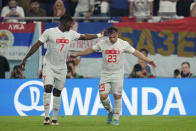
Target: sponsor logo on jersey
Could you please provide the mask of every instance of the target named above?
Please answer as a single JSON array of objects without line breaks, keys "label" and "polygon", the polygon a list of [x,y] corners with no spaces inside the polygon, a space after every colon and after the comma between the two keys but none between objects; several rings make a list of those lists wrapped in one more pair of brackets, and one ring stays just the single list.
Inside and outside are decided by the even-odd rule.
[{"label": "sponsor logo on jersey", "polygon": [[107,50],[106,49],[105,54],[120,54],[120,50]]},{"label": "sponsor logo on jersey", "polygon": [[69,42],[69,40],[67,39],[56,39],[56,43],[64,44],[68,44]]}]

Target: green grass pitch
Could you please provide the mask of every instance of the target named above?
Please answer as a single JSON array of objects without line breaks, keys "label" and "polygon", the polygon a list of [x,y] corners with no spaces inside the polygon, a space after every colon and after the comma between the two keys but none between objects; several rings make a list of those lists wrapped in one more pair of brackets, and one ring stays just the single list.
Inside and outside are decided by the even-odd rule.
[{"label": "green grass pitch", "polygon": [[0,131],[196,131],[196,116],[121,116],[120,121],[120,125],[118,126],[114,126],[110,123],[109,125],[105,123],[106,119],[106,116],[58,116],[59,126],[45,125],[42,124],[43,120],[43,117],[37,116],[27,116],[23,117],[19,116],[0,116]]}]

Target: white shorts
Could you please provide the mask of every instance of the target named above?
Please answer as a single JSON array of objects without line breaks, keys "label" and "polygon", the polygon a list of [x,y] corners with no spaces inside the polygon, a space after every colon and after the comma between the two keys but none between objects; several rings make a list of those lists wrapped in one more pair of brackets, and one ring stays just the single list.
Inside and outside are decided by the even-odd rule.
[{"label": "white shorts", "polygon": [[54,69],[56,68],[49,65],[45,64],[43,66],[43,74],[42,78],[44,85],[51,85],[55,88],[59,90],[63,90],[65,84],[67,72],[67,69]]},{"label": "white shorts", "polygon": [[118,78],[120,79],[114,79],[107,82],[105,81],[100,81],[99,88],[99,94],[107,94],[112,93],[118,95],[122,95],[123,85],[123,80],[125,79],[121,78]]}]

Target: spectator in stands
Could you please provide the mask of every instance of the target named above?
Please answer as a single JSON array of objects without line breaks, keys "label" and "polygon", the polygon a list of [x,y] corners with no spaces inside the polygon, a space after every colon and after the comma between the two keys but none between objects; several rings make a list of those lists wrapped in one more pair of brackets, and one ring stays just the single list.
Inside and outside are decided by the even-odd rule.
[{"label": "spectator in stands", "polygon": [[[151,69],[149,65],[144,61],[140,59],[138,59],[138,65],[139,63],[142,67],[143,71],[145,71],[147,73],[151,73]],[[148,57],[148,50],[147,50],[143,48],[139,50],[139,51],[147,57]]]},{"label": "spectator in stands", "polygon": [[74,16],[77,17],[83,17],[83,16],[87,18],[91,17],[91,16],[93,12],[94,0],[78,0],[78,4],[77,4]]},{"label": "spectator in stands", "polygon": [[23,72],[20,67],[20,65],[15,65],[11,73],[11,74],[10,78],[13,79],[23,79],[24,78],[23,73]]},{"label": "spectator in stands", "polygon": [[135,64],[131,73],[128,77],[129,78],[145,78],[145,77],[142,72],[142,68],[140,64]]},{"label": "spectator in stands", "polygon": [[[71,78],[71,77],[76,78],[82,78],[84,77],[76,72],[76,68],[79,63],[79,61],[80,60],[76,59],[73,61],[69,61],[67,64],[69,70],[68,71],[69,74],[67,75]],[[70,69],[70,73],[69,71]],[[71,76],[69,76],[69,75],[70,75]]]},{"label": "spectator in stands", "polygon": [[183,62],[181,65],[181,70],[182,70],[181,74],[182,78],[195,78],[196,76],[192,73],[190,71],[190,63],[188,62]]},{"label": "spectator in stands", "polygon": [[[9,0],[9,5],[8,5],[4,7],[3,8],[1,14],[2,17],[24,17],[24,11],[22,7],[18,6],[16,0]],[[7,22],[18,22],[18,20],[14,19],[10,19],[10,20],[5,21]]]},{"label": "spectator in stands", "polygon": [[129,18],[132,18],[133,16],[140,17],[144,17],[141,19],[145,19],[146,17],[148,18],[152,18],[153,12],[153,0],[128,0],[130,1],[129,6]]},{"label": "spectator in stands", "polygon": [[191,14],[192,18],[194,16],[196,16],[196,0],[193,4],[192,2],[191,9]]},{"label": "spectator in stands", "polygon": [[108,15],[109,7],[109,0],[95,0],[94,9],[93,15],[98,16],[107,16]]},{"label": "spectator in stands", "polygon": [[110,0],[110,16],[113,16],[111,17],[116,16],[129,16],[129,4],[128,0]]},{"label": "spectator in stands", "polygon": [[68,15],[74,16],[75,12],[75,9],[77,5],[78,1],[79,0],[67,0],[67,11],[66,11]]},{"label": "spectator in stands", "polygon": [[180,16],[189,17],[190,15],[190,7],[193,2],[193,0],[178,0],[176,6],[176,12],[178,16]]},{"label": "spectator in stands", "polygon": [[176,16],[176,6],[177,0],[160,0],[159,9],[159,16]]},{"label": "spectator in stands", "polygon": [[10,69],[8,62],[8,59],[7,61],[6,57],[0,55],[0,79],[3,78],[4,80],[5,76],[5,72],[8,72]]},{"label": "spectator in stands", "polygon": [[61,16],[65,15],[66,11],[66,7],[65,9],[64,4],[62,0],[56,0],[56,1],[53,7],[53,16],[61,17]]},{"label": "spectator in stands", "polygon": [[[138,62],[134,67],[130,75],[129,76],[129,77],[134,78],[155,78],[155,76],[151,73],[151,69],[150,67],[144,60],[138,59]],[[144,53],[144,56],[148,57],[148,50],[147,50],[143,48],[139,50],[143,55]],[[141,70],[140,68],[141,66]]]},{"label": "spectator in stands", "polygon": [[[73,79],[74,77],[72,73],[72,67],[71,66],[67,66],[67,74],[66,78],[68,78]],[[67,63],[67,65],[68,65],[68,64]]]},{"label": "spectator in stands", "polygon": [[181,78],[181,73],[179,69],[175,69],[174,72],[173,77],[176,78]]},{"label": "spectator in stands", "polygon": [[40,4],[38,0],[32,0],[30,6],[30,8],[27,13],[27,16],[34,16],[39,17],[46,16],[46,11],[44,9],[40,8]]},{"label": "spectator in stands", "polygon": [[144,60],[138,59],[138,65],[139,63],[142,67],[143,72],[147,73],[151,73],[151,68],[150,67]]},{"label": "spectator in stands", "polygon": [[[67,64],[69,70],[70,68],[70,74],[67,74],[71,76],[69,77],[76,78],[84,78],[84,77],[76,72],[76,68],[79,63],[79,61],[80,60],[76,59],[73,61],[69,61]],[[69,73],[69,72],[68,71],[68,73]]]},{"label": "spectator in stands", "polygon": [[141,65],[139,64],[135,64],[131,73],[128,77],[129,78],[155,78],[155,76],[150,73],[147,73],[143,70]]}]

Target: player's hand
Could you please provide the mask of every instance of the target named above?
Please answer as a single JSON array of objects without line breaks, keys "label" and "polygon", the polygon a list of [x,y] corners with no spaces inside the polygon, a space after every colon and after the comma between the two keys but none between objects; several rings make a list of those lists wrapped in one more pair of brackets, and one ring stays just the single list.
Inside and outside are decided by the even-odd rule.
[{"label": "player's hand", "polygon": [[68,56],[67,61],[72,61],[78,56],[75,54],[70,54],[72,55]]},{"label": "player's hand", "polygon": [[156,63],[155,65],[154,61],[150,61],[149,64],[154,68],[156,68]]},{"label": "player's hand", "polygon": [[23,70],[25,69],[26,62],[26,58],[25,60],[24,58],[20,65],[20,69]]},{"label": "player's hand", "polygon": [[106,36],[106,30],[102,30],[101,32],[97,34],[97,38],[104,37],[102,36]]},{"label": "player's hand", "polygon": [[77,57],[77,55],[76,54],[72,54],[71,53],[70,58],[72,58],[72,59]]}]

